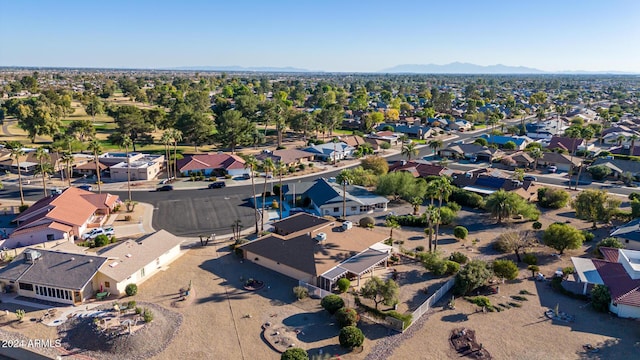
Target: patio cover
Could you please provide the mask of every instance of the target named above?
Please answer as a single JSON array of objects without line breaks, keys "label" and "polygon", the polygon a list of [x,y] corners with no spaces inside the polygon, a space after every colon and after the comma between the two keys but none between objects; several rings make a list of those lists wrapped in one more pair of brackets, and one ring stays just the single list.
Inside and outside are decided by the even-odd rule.
[{"label": "patio cover", "polygon": [[466,186],[461,189],[465,190],[481,194],[488,195],[492,194],[497,191],[494,189],[489,189],[480,187],[472,186]]},{"label": "patio cover", "polygon": [[385,260],[389,257],[389,252],[383,252],[370,248],[365,251],[351,258],[339,265],[321,275],[324,278],[332,281],[344,275],[348,272],[358,275],[361,275]]}]

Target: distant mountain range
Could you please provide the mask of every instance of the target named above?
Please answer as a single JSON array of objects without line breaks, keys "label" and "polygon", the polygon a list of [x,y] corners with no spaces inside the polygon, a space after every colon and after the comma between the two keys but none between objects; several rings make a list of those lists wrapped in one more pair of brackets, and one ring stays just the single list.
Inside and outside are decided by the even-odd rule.
[{"label": "distant mountain range", "polygon": [[619,71],[590,71],[572,70],[552,72],[544,71],[539,69],[521,66],[511,66],[499,64],[484,66],[476,64],[457,62],[442,65],[434,64],[404,64],[381,70],[378,72],[385,73],[400,74],[404,73],[425,74],[635,74],[631,72]]},{"label": "distant mountain range", "polygon": [[218,71],[241,72],[269,72],[273,73],[284,72],[290,73],[303,72],[312,72],[311,70],[299,68],[291,67],[253,67],[231,66],[187,66],[183,67],[172,68],[171,70],[198,71]]}]

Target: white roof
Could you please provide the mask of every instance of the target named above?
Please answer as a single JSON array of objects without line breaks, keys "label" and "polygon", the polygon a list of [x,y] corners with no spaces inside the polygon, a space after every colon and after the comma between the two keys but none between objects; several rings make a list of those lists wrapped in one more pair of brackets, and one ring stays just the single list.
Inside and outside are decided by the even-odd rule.
[{"label": "white roof", "polygon": [[603,285],[604,283],[591,259],[575,257],[571,258],[575,270],[577,275],[581,282],[595,284],[599,284]]}]

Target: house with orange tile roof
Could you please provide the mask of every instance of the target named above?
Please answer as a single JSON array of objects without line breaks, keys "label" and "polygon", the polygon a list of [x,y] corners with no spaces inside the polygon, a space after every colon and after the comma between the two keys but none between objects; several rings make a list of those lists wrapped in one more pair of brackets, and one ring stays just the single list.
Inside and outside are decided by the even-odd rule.
[{"label": "house with orange tile roof", "polygon": [[23,247],[60,239],[74,240],[89,229],[102,226],[106,221],[113,210],[120,201],[118,196],[106,193],[97,194],[74,187],[66,188],[60,195],[54,194],[41,199],[16,217],[13,221],[17,224],[17,228],[10,234],[8,239],[0,242],[0,247],[9,248]]},{"label": "house with orange tile roof", "polygon": [[250,173],[250,169],[245,169],[245,161],[237,155],[233,155],[222,153],[210,153],[206,154],[195,154],[185,155],[184,158],[177,161],[178,170],[182,176],[188,176],[192,173],[200,172],[206,176],[213,175],[219,176],[224,175],[239,176]]}]

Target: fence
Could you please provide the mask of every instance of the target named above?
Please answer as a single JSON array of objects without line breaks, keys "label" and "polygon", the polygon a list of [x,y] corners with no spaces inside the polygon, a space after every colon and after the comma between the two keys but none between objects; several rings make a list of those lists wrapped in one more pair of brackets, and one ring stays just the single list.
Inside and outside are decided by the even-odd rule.
[{"label": "fence", "polygon": [[301,280],[299,280],[299,286],[301,286],[307,288],[310,297],[315,298],[320,298],[320,299],[328,295],[331,295],[332,293],[323,289],[317,287],[307,283]]}]

